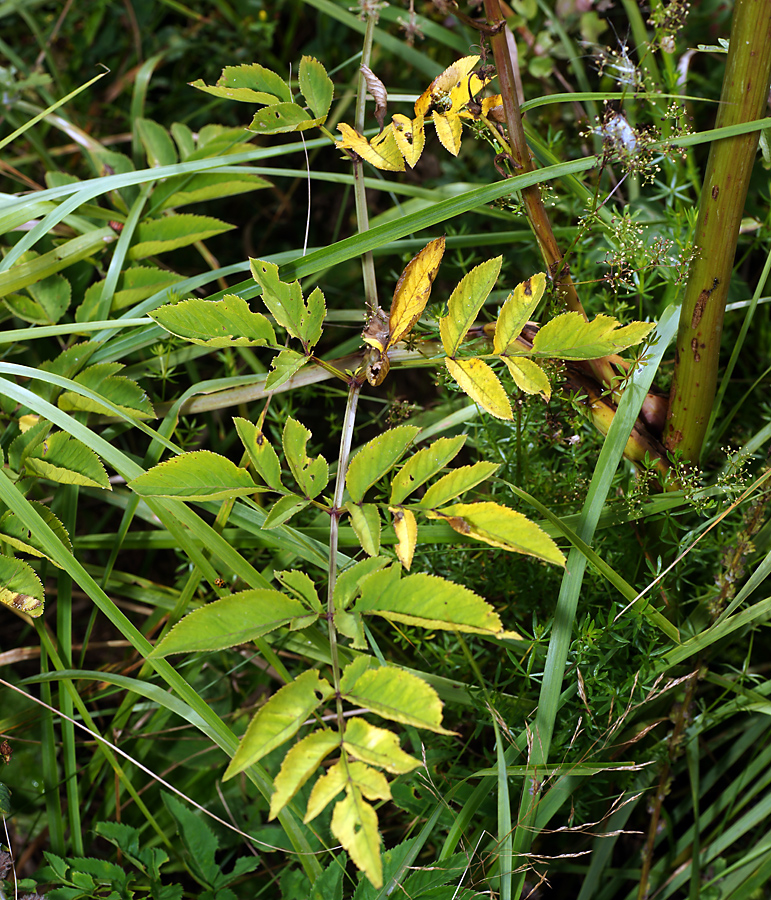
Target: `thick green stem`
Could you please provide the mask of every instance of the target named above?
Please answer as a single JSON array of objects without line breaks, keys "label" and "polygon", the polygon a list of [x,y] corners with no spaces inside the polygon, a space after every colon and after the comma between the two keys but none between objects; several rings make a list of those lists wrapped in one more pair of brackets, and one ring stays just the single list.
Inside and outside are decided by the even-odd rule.
[{"label": "thick green stem", "polygon": [[[711,148],[700,201],[696,235],[698,255],[693,264],[685,294],[678,338],[674,380],[672,384],[665,437],[668,450],[680,450],[686,460],[696,463],[705,439],[717,383],[720,341],[726,302],[743,210],[758,143],[758,131],[714,141]],[[716,126],[721,127],[754,121],[761,118],[766,107],[771,73],[771,0],[736,0],[729,50]]]}]

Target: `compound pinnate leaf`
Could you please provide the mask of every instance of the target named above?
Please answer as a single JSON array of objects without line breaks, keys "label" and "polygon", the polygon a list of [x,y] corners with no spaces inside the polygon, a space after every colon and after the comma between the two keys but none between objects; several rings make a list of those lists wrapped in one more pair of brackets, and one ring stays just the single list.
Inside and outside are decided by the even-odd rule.
[{"label": "compound pinnate leaf", "polygon": [[63,484],[73,484],[91,487],[98,487],[111,490],[111,486],[105,469],[95,452],[78,440],[70,437],[66,432],[56,432],[37,444],[24,458],[24,465],[26,472]]},{"label": "compound pinnate leaf", "polygon": [[500,465],[485,461],[481,461],[472,465],[460,467],[452,470],[428,488],[418,505],[425,509],[439,507],[484,481],[497,471]]},{"label": "compound pinnate leaf", "polygon": [[0,602],[9,607],[25,613],[33,617],[39,617],[43,612],[44,590],[41,581],[30,565],[21,560],[0,555]]},{"label": "compound pinnate leaf", "polygon": [[[348,677],[341,681],[341,690],[345,699],[355,705],[364,707],[386,719],[443,734],[453,734],[441,727],[442,704],[436,691],[420,678],[404,670],[390,667],[367,669],[360,674],[352,668],[360,661],[356,660],[346,668],[345,673]],[[365,657],[364,663],[369,664]]]},{"label": "compound pinnate leaf", "polygon": [[367,490],[394,467],[420,429],[414,426],[403,425],[395,427],[373,439],[363,446],[350,462],[346,476],[346,485],[352,500],[360,504]]},{"label": "compound pinnate leaf", "polygon": [[548,377],[542,368],[532,360],[525,358],[516,358],[502,357],[514,381],[518,388],[528,394],[542,394],[547,401],[551,395],[551,387]]},{"label": "compound pinnate leaf", "polygon": [[422,763],[402,750],[397,735],[388,730],[374,726],[361,717],[355,717],[348,720],[344,734],[343,747],[352,757],[365,763],[384,769],[393,774],[402,774],[418,768]]},{"label": "compound pinnate leaf", "polygon": [[456,360],[446,357],[445,362],[447,369],[451,375],[468,396],[486,411],[495,417],[504,420],[511,420],[513,416],[510,403],[506,392],[497,376],[490,366],[482,360],[477,358]]},{"label": "compound pinnate leaf", "polygon": [[281,479],[281,468],[278,456],[262,430],[255,424],[241,417],[234,417],[233,421],[240,439],[251,460],[255,470],[262,478],[267,486],[279,491],[283,490]]},{"label": "compound pinnate leaf", "polygon": [[381,524],[379,508],[374,504],[359,504],[349,501],[344,506],[349,512],[352,527],[363,549],[368,556],[375,557],[379,552],[380,546]]},{"label": "compound pinnate leaf", "polygon": [[325,118],[329,111],[334,93],[334,86],[323,65],[316,58],[309,56],[303,56],[300,63],[298,76],[300,89],[314,116]]},{"label": "compound pinnate leaf", "polygon": [[289,750],[274,781],[274,792],[271,798],[269,821],[274,819],[285,805],[289,803],[310,777],[314,775],[323,759],[336,748],[340,746],[340,735],[328,729],[323,729],[306,736]]},{"label": "compound pinnate leaf", "polygon": [[350,149],[364,160],[379,169],[386,171],[404,171],[405,166],[404,159],[400,151],[393,131],[390,126],[370,142],[362,135],[345,123],[339,123],[337,128],[343,136],[334,143],[341,149]]},{"label": "compound pinnate leaf", "polygon": [[253,277],[263,290],[262,300],[279,325],[287,330],[290,335],[301,342],[306,353],[316,344],[320,336],[326,311],[324,295],[319,288],[314,289],[310,296],[305,301],[299,282],[286,283],[281,281],[278,275],[278,266],[262,260],[250,259],[250,269]]},{"label": "compound pinnate leaf", "polygon": [[535,336],[533,342],[533,353],[538,356],[577,360],[588,360],[619,352],[642,341],[651,330],[655,327],[655,323],[634,322],[622,327],[615,317],[600,315],[588,323],[578,312],[568,312],[554,318],[541,328]]},{"label": "compound pinnate leaf", "polygon": [[252,311],[244,299],[236,295],[229,294],[217,301],[210,301],[194,298],[176,304],[164,306],[148,314],[165,330],[196,344],[216,348],[234,346],[277,346],[277,341],[273,327],[264,315]]},{"label": "compound pinnate leaf", "polygon": [[565,566],[565,557],[551,538],[535,523],[516,511],[493,502],[481,502],[469,504],[460,504],[427,513],[428,517],[445,521],[458,532],[502,549],[533,556],[561,566]]},{"label": "compound pinnate leaf", "polygon": [[128,486],[140,496],[153,496],[192,501],[218,500],[252,494],[259,490],[247,471],[226,458],[210,451],[202,450],[184,453],[151,468],[147,472],[128,482]]},{"label": "compound pinnate leaf", "polygon": [[153,658],[165,657],[176,653],[210,651],[228,648],[251,641],[280,627],[305,627],[313,623],[317,617],[316,613],[309,614],[308,610],[300,601],[287,597],[280,592],[268,589],[249,589],[217,600],[195,610],[180,620],[156,646],[150,655]]},{"label": "compound pinnate leaf", "polygon": [[466,438],[464,434],[451,438],[440,438],[417,452],[410,458],[393,478],[391,484],[390,504],[400,504],[415,490],[453,459],[464,445]]},{"label": "compound pinnate leaf", "polygon": [[509,296],[501,309],[496,324],[494,339],[494,353],[499,354],[505,354],[516,340],[538,304],[545,290],[546,282],[546,273],[538,273],[517,286]]},{"label": "compound pinnate leaf", "polygon": [[225,781],[242,771],[291,738],[314,711],[334,693],[333,687],[314,670],[307,670],[275,693],[256,714],[251,721],[224,776]]},{"label": "compound pinnate leaf", "polygon": [[345,798],[337,803],[332,815],[331,828],[333,834],[348,853],[356,866],[365,873],[371,884],[378,889],[382,887],[383,882],[380,849],[381,838],[378,829],[377,815],[373,807],[363,799],[358,789],[350,788]]},{"label": "compound pinnate leaf", "polygon": [[441,237],[430,242],[408,263],[397,282],[389,314],[389,337],[386,349],[393,346],[408,335],[422,314],[430,296],[431,288],[441,262],[445,247],[445,238]]},{"label": "compound pinnate leaf", "polygon": [[506,637],[519,636],[504,632],[500,618],[487,601],[466,588],[436,576],[425,574],[414,574],[386,584],[382,573],[376,573],[366,580],[362,597],[353,606],[353,612],[378,615],[387,619],[430,629],[438,629],[480,634],[495,637]]},{"label": "compound pinnate leaf", "polygon": [[499,256],[478,265],[464,276],[454,290],[448,301],[448,315],[440,319],[440,333],[444,349],[448,356],[454,357],[466,335],[495,284],[499,275],[503,257]]},{"label": "compound pinnate leaf", "polygon": [[298,485],[307,499],[311,500],[324,490],[329,480],[329,472],[327,463],[323,456],[319,455],[313,459],[309,458],[306,451],[307,443],[311,436],[311,432],[304,426],[292,417],[287,417],[283,433],[283,445],[285,456],[294,477]]},{"label": "compound pinnate leaf", "polygon": [[411,566],[417,541],[418,528],[416,519],[411,510],[398,507],[392,507],[388,509],[394,514],[394,527],[397,540],[395,551],[397,557],[404,568],[409,571]]},{"label": "compound pinnate leaf", "polygon": [[215,86],[207,86],[201,79],[190,84],[194,87],[213,95],[243,102],[269,104],[274,104],[280,101],[291,101],[292,97],[290,89],[286,82],[274,72],[256,63],[245,65],[224,68]]}]

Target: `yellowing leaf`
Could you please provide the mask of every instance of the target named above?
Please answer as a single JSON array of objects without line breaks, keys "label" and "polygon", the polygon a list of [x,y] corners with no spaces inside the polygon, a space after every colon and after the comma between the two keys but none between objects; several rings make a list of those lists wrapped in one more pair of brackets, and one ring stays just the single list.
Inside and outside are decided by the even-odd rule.
[{"label": "yellowing leaf", "polygon": [[345,123],[339,123],[337,127],[343,137],[335,142],[339,148],[352,150],[363,159],[379,169],[389,171],[404,171],[405,166],[404,159],[399,150],[394,133],[390,126],[370,142],[363,136]]},{"label": "yellowing leaf", "polygon": [[[416,115],[426,115],[433,105],[444,112],[452,109],[453,101],[453,91],[458,91],[479,60],[480,56],[469,56],[458,60],[433,80],[427,89],[417,100],[414,107]],[[460,101],[461,95],[456,93],[456,98]]]},{"label": "yellowing leaf", "polygon": [[515,383],[523,392],[530,394],[541,394],[548,400],[551,394],[551,386],[546,374],[538,364],[528,358],[515,358],[503,357]]},{"label": "yellowing leaf", "polygon": [[494,339],[494,353],[499,354],[505,354],[516,340],[538,304],[544,292],[546,284],[546,273],[538,273],[517,286],[509,296],[501,309],[496,325]]},{"label": "yellowing leaf", "polygon": [[554,318],[540,329],[533,340],[533,353],[539,356],[577,360],[594,359],[621,351],[640,342],[654,327],[654,323],[636,322],[623,326],[613,316],[599,315],[589,322],[585,321],[579,312],[569,312]]},{"label": "yellowing leaf", "polygon": [[439,139],[442,144],[452,155],[457,156],[460,150],[462,134],[462,121],[459,115],[450,113],[443,115],[435,110],[432,117],[436,130]]},{"label": "yellowing leaf", "polygon": [[336,804],[331,821],[331,831],[350,856],[355,865],[364,872],[372,885],[378,889],[382,887],[383,881],[380,848],[380,838],[376,813],[372,806],[361,798],[361,794],[352,788],[343,799]]},{"label": "yellowing leaf", "polygon": [[378,554],[380,547],[380,538],[381,526],[379,508],[374,504],[359,504],[349,501],[344,505],[351,517],[351,524],[362,548],[368,556],[374,557]]},{"label": "yellowing leaf", "polygon": [[467,273],[461,280],[453,291],[448,301],[448,314],[439,320],[440,333],[444,349],[448,356],[454,357],[467,333],[496,282],[501,269],[502,257],[500,256],[482,263]]},{"label": "yellowing leaf", "polygon": [[311,821],[344,789],[349,789],[354,786],[373,799],[390,799],[390,791],[385,776],[361,762],[341,761],[330,767],[326,774],[318,779],[311,792],[304,820],[305,824]]},{"label": "yellowing leaf", "polygon": [[0,555],[0,602],[9,607],[25,613],[33,617],[38,617],[43,614],[44,589],[41,581],[30,565],[21,560]]},{"label": "yellowing leaf", "polygon": [[418,115],[413,122],[405,115],[397,114],[392,117],[392,128],[397,145],[405,161],[411,168],[415,166],[421,155],[425,145],[425,139],[424,116]]},{"label": "yellowing leaf", "polygon": [[419,504],[423,508],[436,508],[476,486],[488,478],[497,471],[500,465],[485,461],[481,461],[470,466],[464,466],[451,471],[429,487]]},{"label": "yellowing leaf", "polygon": [[417,523],[414,515],[409,509],[397,508],[389,508],[394,515],[394,527],[397,539],[395,550],[397,557],[405,569],[410,570],[417,539]]},{"label": "yellowing leaf", "polygon": [[430,242],[409,262],[397,282],[391,306],[389,318],[389,336],[387,348],[394,345],[408,335],[414,325],[421,316],[430,296],[431,287],[438,270],[445,248],[445,239],[443,236]]},{"label": "yellowing leaf", "polygon": [[[480,596],[462,586],[436,576],[421,573],[407,576],[396,581],[389,580],[387,571],[372,574],[365,583],[362,596],[355,604],[354,611],[363,614],[375,614],[391,620],[430,629],[440,629],[487,635],[491,637],[520,637],[514,633],[504,632],[500,618],[489,603]],[[431,518],[437,518],[439,514],[432,514]]]},{"label": "yellowing leaf", "polygon": [[290,683],[278,690],[258,711],[251,721],[224,775],[225,781],[242,771],[291,738],[308,718],[312,712],[334,694],[334,688],[314,670],[307,670]]},{"label": "yellowing leaf", "polygon": [[505,420],[512,420],[513,416],[508,396],[494,371],[481,359],[470,359],[454,360],[447,357],[445,361],[448,371],[464,391],[485,410],[497,418]]},{"label": "yellowing leaf", "polygon": [[[369,668],[358,674],[357,659],[345,669],[347,676],[341,683],[341,691],[345,699],[354,704],[366,708],[383,718],[444,734],[453,734],[441,727],[442,705],[437,692],[420,678],[404,670],[390,667]],[[369,663],[364,657],[362,668]]]},{"label": "yellowing leaf", "polygon": [[312,775],[314,775],[323,759],[333,750],[340,745],[340,735],[328,729],[323,729],[306,736],[289,750],[274,781],[274,792],[271,798],[269,821],[275,818],[281,810],[297,793]]},{"label": "yellowing leaf", "polygon": [[563,566],[566,559],[553,540],[535,523],[516,511],[493,502],[482,502],[470,504],[459,504],[436,511],[428,512],[427,517],[446,521],[456,531],[499,548],[532,556]]},{"label": "yellowing leaf", "polygon": [[355,717],[348,720],[343,741],[343,747],[351,756],[365,763],[382,768],[394,774],[402,774],[413,770],[421,765],[420,761],[401,750],[398,737],[393,732],[372,725],[362,718]]},{"label": "yellowing leaf", "polygon": [[465,435],[460,435],[452,438],[440,438],[420,450],[412,456],[392,479],[390,503],[395,505],[400,504],[421,485],[436,473],[455,457],[465,443]]}]

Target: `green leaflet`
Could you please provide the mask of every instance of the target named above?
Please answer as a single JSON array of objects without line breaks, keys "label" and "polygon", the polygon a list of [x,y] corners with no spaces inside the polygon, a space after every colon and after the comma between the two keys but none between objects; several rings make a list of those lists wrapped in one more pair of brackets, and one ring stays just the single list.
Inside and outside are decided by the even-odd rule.
[{"label": "green leaflet", "polygon": [[277,134],[305,130],[323,124],[325,117],[311,118],[305,110],[297,104],[287,102],[272,105],[265,107],[254,115],[248,129],[259,134]]},{"label": "green leaflet", "polygon": [[24,457],[24,465],[26,472],[63,484],[74,484],[111,490],[106,471],[98,456],[86,445],[63,432],[55,432],[38,444]]},{"label": "green leaflet", "polygon": [[[47,558],[50,562],[60,568],[59,564],[47,553],[35,533],[29,531],[14,512],[8,511],[0,517],[0,541],[8,544],[16,549],[34,556]],[[52,530],[68,552],[72,553],[72,545],[68,534],[62,523],[52,511],[45,505],[36,501],[30,501],[35,510]]]},{"label": "green leaflet", "polygon": [[[148,419],[155,418],[155,412],[146,394],[136,382],[117,374],[124,366],[119,363],[103,363],[89,367],[73,378],[75,382],[102,396],[128,414],[139,419]],[[112,410],[94,400],[71,391],[66,391],[58,398],[58,406],[65,411],[86,411],[106,415],[115,415]]]},{"label": "green leaflet", "polygon": [[148,314],[164,329],[195,344],[212,347],[245,346],[276,346],[277,342],[274,330],[266,317],[260,313],[252,312],[246,301],[236,295],[227,294],[219,301],[209,301],[196,298],[161,307]]},{"label": "green leaflet", "polygon": [[44,589],[41,581],[30,565],[21,560],[0,555],[0,602],[9,607],[22,611],[33,617],[37,617],[43,614]]},{"label": "green leaflet", "polygon": [[309,500],[291,494],[278,499],[270,509],[262,525],[262,529],[267,530],[277,527],[285,523],[298,512],[309,505]]},{"label": "green leaflet", "polygon": [[367,490],[389,471],[399,460],[420,429],[414,426],[402,425],[391,429],[375,438],[363,446],[350,462],[346,476],[346,485],[352,499],[356,504],[361,502]]},{"label": "green leaflet", "polygon": [[246,470],[239,467],[226,458],[210,451],[200,450],[182,454],[151,468],[147,472],[128,482],[128,486],[140,496],[155,496],[183,500],[218,500],[252,494],[260,490]]},{"label": "green leaflet", "polygon": [[275,104],[280,100],[291,101],[292,97],[290,89],[286,82],[274,72],[256,63],[229,67],[224,68],[215,86],[208,86],[201,80],[192,83],[191,86],[215,96],[250,103]]},{"label": "green leaflet", "polygon": [[502,257],[499,256],[478,265],[463,277],[448,300],[448,314],[439,320],[441,338],[444,349],[448,356],[454,357],[496,281],[500,272]]},{"label": "green leaflet", "polygon": [[386,719],[444,734],[453,734],[441,727],[442,704],[435,690],[420,678],[403,670],[389,667],[362,670],[368,663],[367,658],[360,658],[345,668],[341,682],[341,691],[345,699],[352,704],[364,707]]},{"label": "green leaflet", "polygon": [[250,268],[253,278],[262,288],[262,300],[279,325],[287,330],[290,335],[301,342],[307,355],[320,338],[326,310],[324,295],[320,288],[315,288],[306,300],[303,296],[299,281],[288,283],[282,282],[278,275],[278,265],[260,260],[250,259]]},{"label": "green leaflet", "polygon": [[516,340],[538,304],[545,290],[547,276],[543,273],[538,273],[517,286],[509,296],[501,309],[496,324],[494,339],[494,353],[499,354],[506,354]]},{"label": "green leaflet", "polygon": [[216,235],[232,230],[233,226],[215,218],[187,213],[141,221],[135,232],[135,240],[128,252],[127,258],[131,260],[142,259],[181,248],[200,241],[204,241]]},{"label": "green leaflet", "polygon": [[564,567],[565,557],[551,538],[535,523],[516,511],[493,502],[480,503],[460,504],[428,512],[427,517],[445,521],[458,532],[502,549],[533,556]]},{"label": "green leaflet", "polygon": [[307,670],[275,693],[256,714],[251,721],[224,775],[225,781],[239,773],[288,740],[296,733],[312,712],[334,693],[333,687],[314,670]]},{"label": "green leaflet", "polygon": [[640,342],[655,327],[655,323],[635,322],[623,327],[613,316],[597,315],[592,321],[586,322],[579,312],[568,312],[554,318],[544,325],[535,336],[533,343],[533,352],[534,356],[553,357],[573,360],[594,359],[621,351]]},{"label": "green leaflet", "polygon": [[400,504],[416,489],[451,461],[464,445],[466,438],[464,434],[451,438],[440,438],[411,456],[391,481],[391,495],[389,501],[391,505]]},{"label": "green leaflet", "polygon": [[[123,271],[118,281],[118,286],[113,295],[111,303],[111,313],[137,304],[158,292],[184,279],[178,274],[150,266],[134,266]],[[85,292],[83,301],[77,309],[75,315],[76,321],[81,322],[92,321],[99,304],[105,283],[104,279],[89,286]]]},{"label": "green leaflet", "polygon": [[393,561],[387,557],[380,556],[361,560],[339,574],[336,581],[334,591],[334,604],[336,610],[344,610],[359,593],[361,581],[371,573],[383,568]]},{"label": "green leaflet", "polygon": [[386,571],[372,573],[364,582],[362,594],[351,610],[355,613],[372,613],[388,619],[429,629],[439,629],[481,634],[498,637],[519,637],[519,635],[504,632],[500,617],[486,600],[464,587],[436,576],[425,574],[415,574],[396,580]]},{"label": "green leaflet", "polygon": [[334,93],[334,86],[323,65],[313,57],[303,55],[299,68],[299,87],[314,116],[325,118],[330,109]]},{"label": "green leaflet", "polygon": [[274,358],[271,362],[271,369],[266,379],[265,386],[266,391],[274,390],[286,382],[301,368],[308,362],[308,357],[291,349],[283,349]]},{"label": "green leaflet", "polygon": [[177,153],[174,143],[165,128],[153,120],[139,118],[134,121],[137,133],[144,149],[148,163],[152,167],[156,167],[176,164],[178,160]]},{"label": "green leaflet", "polygon": [[278,456],[267,438],[258,426],[248,420],[241,417],[234,417],[233,421],[240,439],[251,460],[255,470],[265,482],[267,486],[277,491],[283,491],[283,486],[281,480],[281,468]]},{"label": "green leaflet", "polygon": [[374,504],[357,504],[349,500],[345,505],[350,515],[351,524],[366,554],[373,557],[378,554],[380,547],[381,523],[379,508]]},{"label": "green leaflet", "polygon": [[316,772],[323,759],[333,750],[340,747],[340,738],[337,732],[326,729],[322,729],[307,735],[288,751],[282,763],[281,768],[274,781],[274,792],[271,798],[269,821],[275,818],[278,813],[297,793],[301,788]]},{"label": "green leaflet", "polygon": [[355,717],[347,721],[342,747],[353,757],[364,762],[384,769],[394,774],[402,774],[419,767],[422,763],[402,750],[397,735],[390,731],[372,725],[363,718]]},{"label": "green leaflet", "polygon": [[150,656],[154,658],[165,657],[175,653],[220,650],[251,641],[280,627],[288,626],[291,630],[308,626],[316,620],[317,614],[309,614],[307,609],[301,602],[287,597],[278,591],[266,589],[250,589],[221,598],[195,610],[180,620],[156,646]]},{"label": "green leaflet", "polygon": [[178,208],[185,205],[237,195],[269,187],[271,182],[254,175],[240,174],[199,173],[193,176],[180,176],[170,179],[161,187],[170,193],[160,204],[161,210]]},{"label": "green leaflet", "polygon": [[289,592],[293,594],[312,610],[322,613],[322,606],[314,582],[306,573],[299,570],[275,571],[274,576]]},{"label": "green leaflet", "polygon": [[[28,296],[24,294],[8,294],[2,299],[6,306],[18,317],[33,324],[53,324],[59,321],[69,307],[71,298],[71,285],[62,274],[55,274],[27,286]],[[23,254],[22,259],[37,255],[30,252]]]},{"label": "green leaflet", "polygon": [[329,480],[329,472],[326,460],[320,455],[311,460],[308,456],[306,451],[307,443],[311,436],[311,432],[307,428],[292,417],[288,417],[285,423],[282,440],[285,456],[296,482],[307,499],[313,499],[324,490]]},{"label": "green leaflet", "polygon": [[436,508],[474,487],[492,476],[499,469],[499,464],[482,461],[473,465],[460,467],[451,471],[429,487],[419,503],[420,507],[424,509]]}]

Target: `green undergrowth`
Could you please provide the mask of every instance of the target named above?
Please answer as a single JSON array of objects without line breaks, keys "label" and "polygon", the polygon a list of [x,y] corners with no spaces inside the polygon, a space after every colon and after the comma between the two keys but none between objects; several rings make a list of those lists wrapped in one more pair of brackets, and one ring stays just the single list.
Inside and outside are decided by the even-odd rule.
[{"label": "green undergrowth", "polygon": [[[584,9],[584,4],[519,0],[503,10],[517,45],[525,131],[537,170],[524,171],[501,125],[490,34],[473,26],[479,10],[302,2],[116,5],[106,2],[58,13],[43,4],[3,9],[0,231],[0,598],[3,602],[0,809],[7,828],[0,857],[0,896],[184,898],[507,898],[761,897],[769,884],[768,577],[771,555],[766,452],[769,440],[767,296],[770,158],[765,130],[749,190],[722,340],[722,381],[699,468],[661,445],[679,313],[694,249],[697,204],[721,86],[731,9],[716,2]],[[587,318],[573,308],[534,236],[526,191],[536,184]],[[597,363],[608,358],[615,383],[602,384]]]}]

